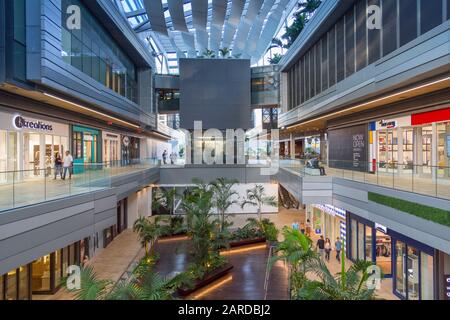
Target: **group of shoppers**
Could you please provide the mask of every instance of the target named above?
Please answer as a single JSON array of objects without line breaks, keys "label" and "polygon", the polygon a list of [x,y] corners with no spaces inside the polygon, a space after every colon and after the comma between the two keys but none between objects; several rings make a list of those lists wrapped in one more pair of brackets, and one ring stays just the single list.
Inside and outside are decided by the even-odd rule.
[{"label": "group of shoppers", "polygon": [[[321,235],[316,244],[316,248],[319,251],[321,258],[325,258],[325,259],[328,263],[330,260],[330,255],[332,250],[332,246],[331,241],[329,238],[323,239],[325,238]],[[336,253],[336,260],[340,263],[342,247],[342,242],[339,237],[337,237],[334,246]]]},{"label": "group of shoppers", "polygon": [[61,158],[60,154],[56,152],[55,159],[55,165],[54,180],[56,180],[58,175],[62,178],[60,179],[65,180],[68,172],[69,176],[69,179],[71,179],[73,174],[73,158],[69,151],[66,151],[65,154],[64,158]]}]

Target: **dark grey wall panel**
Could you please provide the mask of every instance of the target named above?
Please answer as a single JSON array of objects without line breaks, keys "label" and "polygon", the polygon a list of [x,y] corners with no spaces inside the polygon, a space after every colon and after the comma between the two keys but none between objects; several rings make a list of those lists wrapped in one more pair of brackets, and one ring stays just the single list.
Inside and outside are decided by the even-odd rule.
[{"label": "dark grey wall panel", "polygon": [[241,59],[180,59],[180,111],[181,127],[187,129],[194,129],[194,121],[203,121],[203,128],[229,129],[236,128],[246,129],[251,127],[251,78],[250,61]]},{"label": "dark grey wall panel", "polygon": [[159,184],[179,184],[183,185],[188,184],[192,184],[192,180],[195,178],[200,178],[205,182],[211,182],[221,177],[225,177],[229,179],[235,179],[241,183],[271,183],[271,176],[261,175],[261,168],[255,167],[248,167],[236,165],[232,166],[220,165],[211,165],[199,166],[191,165],[193,166],[188,166],[176,168],[160,168],[160,177]]}]

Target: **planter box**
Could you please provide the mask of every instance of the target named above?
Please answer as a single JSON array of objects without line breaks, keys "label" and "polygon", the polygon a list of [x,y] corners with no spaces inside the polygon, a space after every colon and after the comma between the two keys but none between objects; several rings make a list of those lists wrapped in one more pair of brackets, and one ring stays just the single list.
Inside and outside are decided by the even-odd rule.
[{"label": "planter box", "polygon": [[159,240],[164,240],[171,239],[182,238],[187,237],[187,233],[182,233],[178,234],[169,235],[158,237]]},{"label": "planter box", "polygon": [[228,263],[222,267],[215,270],[205,275],[204,279],[199,279],[194,281],[194,286],[191,290],[191,288],[182,288],[178,289],[178,294],[183,297],[184,297],[190,294],[199,289],[204,287],[229,273],[232,268],[233,270],[233,265],[232,265]]},{"label": "planter box", "polygon": [[260,238],[247,239],[232,241],[229,243],[230,247],[230,248],[234,248],[253,244],[266,242],[266,238],[264,237]]}]

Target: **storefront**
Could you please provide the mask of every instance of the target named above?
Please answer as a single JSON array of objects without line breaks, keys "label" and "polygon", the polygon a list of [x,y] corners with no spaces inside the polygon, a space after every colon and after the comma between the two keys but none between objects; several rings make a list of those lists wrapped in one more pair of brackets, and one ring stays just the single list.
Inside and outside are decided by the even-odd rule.
[{"label": "storefront", "polygon": [[328,237],[333,245],[338,236],[343,243],[347,242],[346,241],[346,211],[343,209],[335,207],[331,205],[313,205],[313,222],[314,232],[318,235],[322,235],[326,239]]},{"label": "storefront", "polygon": [[347,228],[348,232],[347,243],[347,256],[351,261],[362,260],[371,261],[379,266],[384,276],[393,279],[393,293],[402,299],[415,300],[433,300],[435,295],[434,286],[434,249],[419,242],[398,233],[383,226],[347,212]]},{"label": "storefront", "polygon": [[33,294],[54,294],[60,287],[61,279],[67,275],[68,267],[72,265],[80,265],[81,261],[81,250],[82,242],[76,242],[76,243],[42,257],[27,265],[15,269],[0,277],[0,300],[31,300]]},{"label": "storefront", "polygon": [[413,174],[428,176],[433,175],[433,178],[450,178],[449,168],[450,164],[450,108],[443,109],[410,115],[396,118],[384,119],[369,124],[369,133],[374,136],[373,141],[373,148],[371,148],[369,157],[372,161],[377,163],[377,169],[381,172],[392,172],[408,174]]},{"label": "storefront", "polygon": [[120,134],[112,133],[113,132],[108,132],[102,131],[103,141],[103,162],[107,165],[116,165],[120,163],[121,155],[121,151]]},{"label": "storefront", "polygon": [[55,158],[58,154],[62,155],[68,149],[69,143],[69,126],[64,124],[51,121],[36,119],[18,113],[12,114],[0,112],[0,183],[9,183],[14,175],[5,173],[8,171],[23,171],[22,173],[14,176],[14,179],[18,180],[28,178],[36,178],[50,175],[53,167]]},{"label": "storefront", "polygon": [[140,159],[140,138],[132,136],[126,136],[122,135],[121,138],[122,153],[122,157],[121,162],[125,165],[131,164],[134,160],[139,159]]},{"label": "storefront", "polygon": [[87,165],[101,162],[101,132],[96,129],[73,125],[72,128],[72,155],[74,159],[74,163],[76,167],[74,170],[82,170],[83,167]]}]

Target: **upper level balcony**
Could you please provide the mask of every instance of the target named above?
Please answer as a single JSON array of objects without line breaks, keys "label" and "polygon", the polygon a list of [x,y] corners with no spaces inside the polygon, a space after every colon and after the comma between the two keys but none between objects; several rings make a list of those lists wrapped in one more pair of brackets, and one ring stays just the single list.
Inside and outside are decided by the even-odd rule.
[{"label": "upper level balcony", "polygon": [[50,201],[117,187],[120,187],[123,183],[122,178],[132,176],[135,174],[142,176],[151,169],[159,167],[156,159],[152,159],[138,160],[140,159],[127,162],[119,161],[83,164],[79,165],[75,164],[64,173],[64,168],[36,168],[32,170],[27,170],[0,172],[0,212],[3,211],[37,204]]},{"label": "upper level balcony", "polygon": [[356,164],[356,168],[354,162],[339,160],[329,160],[328,163],[318,163],[316,166],[312,165],[308,165],[308,160],[300,159],[293,160],[282,160],[280,167],[301,177],[332,177],[384,187],[390,189],[415,193],[428,196],[450,200],[450,167],[446,166],[414,165],[411,163],[405,164],[377,162],[365,162]]}]

